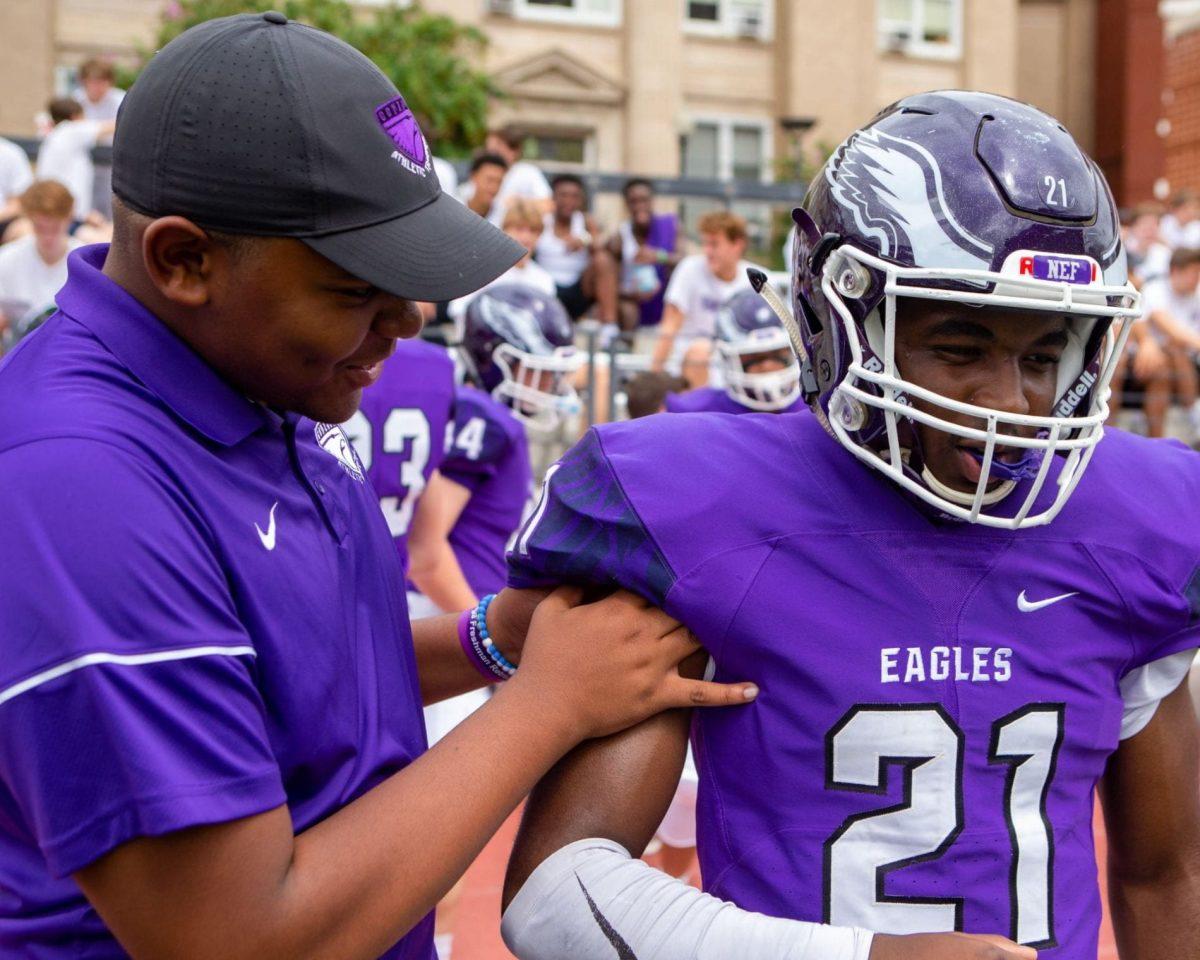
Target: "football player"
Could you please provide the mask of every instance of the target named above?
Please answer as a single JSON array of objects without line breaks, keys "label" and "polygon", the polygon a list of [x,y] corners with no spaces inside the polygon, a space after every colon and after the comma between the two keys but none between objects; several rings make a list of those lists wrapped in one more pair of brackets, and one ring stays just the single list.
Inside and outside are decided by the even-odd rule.
[{"label": "football player", "polygon": [[719,412],[736,414],[754,412],[792,412],[808,409],[801,396],[799,363],[782,323],[759,294],[752,290],[744,290],[733,295],[718,312],[716,323],[715,354],[724,389],[709,386],[667,396],[665,401],[668,412]]},{"label": "football player", "polygon": [[343,426],[376,493],[404,568],[408,566],[408,536],[417,502],[446,451],[447,432],[454,420],[455,373],[452,360],[444,349],[419,339],[397,341],[394,354],[385,362],[378,381],[364,393],[359,410]]},{"label": "football player", "polygon": [[[558,464],[510,557],[510,584],[534,587],[567,581],[631,587],[686,623],[708,650],[715,677],[747,676],[762,688],[757,703],[743,712],[666,716],[570,755],[532,795],[510,869],[503,931],[519,958],[682,958],[734,956],[875,960],[1030,956],[1032,951],[937,932],[1004,935],[1052,960],[1095,960],[1101,913],[1092,825],[1097,790],[1107,822],[1110,900],[1123,958],[1200,957],[1200,744],[1184,678],[1200,641],[1200,522],[1186,505],[1200,501],[1200,459],[1180,445],[1103,430],[1119,320],[1137,316],[1112,198],[1102,175],[1061,125],[1035,108],[986,93],[946,92],[909,97],[887,108],[835,151],[798,211],[792,294],[801,346],[811,365],[810,416],[660,417],[596,428]],[[674,791],[690,724],[701,777],[698,834],[705,896],[636,861]]]}]

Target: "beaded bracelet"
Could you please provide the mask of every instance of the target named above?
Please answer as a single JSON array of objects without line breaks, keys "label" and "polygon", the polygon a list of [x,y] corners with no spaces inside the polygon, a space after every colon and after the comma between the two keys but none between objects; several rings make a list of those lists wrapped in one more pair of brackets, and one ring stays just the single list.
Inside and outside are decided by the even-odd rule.
[{"label": "beaded bracelet", "polygon": [[496,594],[489,594],[482,598],[475,610],[475,617],[478,634],[482,642],[486,654],[490,660],[500,667],[508,677],[512,676],[518,667],[507,660],[491,638],[488,630],[486,617],[488,608],[495,598]]}]

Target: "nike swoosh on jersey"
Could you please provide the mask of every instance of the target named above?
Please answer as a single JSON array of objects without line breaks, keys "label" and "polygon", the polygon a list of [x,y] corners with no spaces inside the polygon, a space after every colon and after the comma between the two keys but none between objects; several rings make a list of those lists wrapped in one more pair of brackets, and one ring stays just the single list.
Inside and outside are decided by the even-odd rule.
[{"label": "nike swoosh on jersey", "polygon": [[614,948],[619,960],[638,960],[635,953],[612,926],[594,901],[581,879],[576,872],[576,879],[584,895],[593,916],[601,930]]},{"label": "nike swoosh on jersey", "polygon": [[277,500],[273,505],[270,511],[268,529],[264,532],[255,521],[254,525],[260,540],[264,548],[269,551],[273,551],[276,544],[276,520],[275,515],[278,504]]},{"label": "nike swoosh on jersey", "polygon": [[1075,592],[1068,593],[1038,601],[1029,601],[1024,590],[1019,595],[1017,602],[1018,609],[1024,613],[1033,612],[1079,594]]}]

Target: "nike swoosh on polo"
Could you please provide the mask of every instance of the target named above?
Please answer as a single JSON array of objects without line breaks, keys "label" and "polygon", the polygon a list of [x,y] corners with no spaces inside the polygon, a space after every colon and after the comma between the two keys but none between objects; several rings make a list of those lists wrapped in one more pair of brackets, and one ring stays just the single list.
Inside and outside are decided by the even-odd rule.
[{"label": "nike swoosh on polo", "polygon": [[278,504],[277,500],[273,505],[270,511],[268,529],[264,532],[255,521],[254,525],[260,540],[264,548],[269,551],[273,551],[276,544],[276,520],[275,515]]},{"label": "nike swoosh on polo", "polygon": [[1022,612],[1027,613],[1036,611],[1074,596],[1078,596],[1078,592],[1074,592],[1068,593],[1038,601],[1029,601],[1024,590],[1019,595],[1017,602],[1018,609]]},{"label": "nike swoosh on polo", "polygon": [[637,956],[616,930],[612,926],[594,901],[577,872],[576,878],[594,918],[607,939],[614,948],[619,960],[638,960]]}]

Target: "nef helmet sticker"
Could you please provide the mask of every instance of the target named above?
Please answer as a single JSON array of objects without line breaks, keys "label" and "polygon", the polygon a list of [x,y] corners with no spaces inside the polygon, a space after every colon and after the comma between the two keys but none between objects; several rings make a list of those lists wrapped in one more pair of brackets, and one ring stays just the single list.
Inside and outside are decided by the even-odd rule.
[{"label": "nef helmet sticker", "polygon": [[432,165],[426,141],[412,112],[402,96],[398,95],[376,108],[375,114],[377,121],[396,147],[393,157],[412,173],[425,177]]}]

